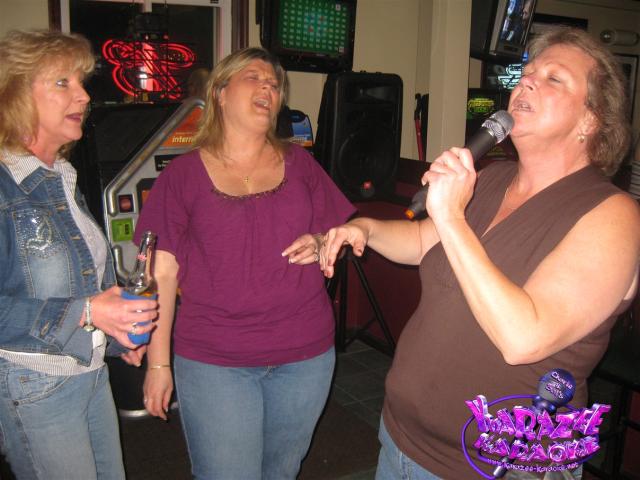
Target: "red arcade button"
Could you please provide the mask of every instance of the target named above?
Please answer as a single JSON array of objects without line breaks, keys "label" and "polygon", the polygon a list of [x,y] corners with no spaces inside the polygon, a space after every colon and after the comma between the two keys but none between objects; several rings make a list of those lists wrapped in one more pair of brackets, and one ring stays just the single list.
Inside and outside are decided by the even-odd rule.
[{"label": "red arcade button", "polygon": [[120,213],[128,213],[132,212],[134,208],[133,203],[133,196],[129,194],[125,195],[118,195],[118,205]]}]

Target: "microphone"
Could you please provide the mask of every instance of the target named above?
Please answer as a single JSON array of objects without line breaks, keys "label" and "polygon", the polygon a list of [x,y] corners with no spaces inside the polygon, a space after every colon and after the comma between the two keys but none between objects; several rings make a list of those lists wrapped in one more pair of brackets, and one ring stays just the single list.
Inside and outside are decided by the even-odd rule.
[{"label": "microphone", "polygon": [[[480,129],[470,138],[465,147],[470,150],[474,161],[478,160],[497,144],[503,141],[510,133],[514,123],[512,116],[504,110],[501,110],[496,112],[484,121]],[[428,189],[428,185],[424,185],[413,197],[410,205],[405,212],[405,216],[409,219],[413,219],[417,215],[426,209],[426,201]]]},{"label": "microphone", "polygon": [[[572,374],[566,370],[557,368],[547,372],[539,380],[537,391],[537,395],[533,398],[531,410],[536,414],[540,414],[543,410],[552,415],[561,407],[569,403],[575,394],[576,383]],[[502,478],[506,473],[508,469],[502,464],[508,460],[508,456],[501,459],[501,464],[496,467],[492,473],[494,479]]]}]

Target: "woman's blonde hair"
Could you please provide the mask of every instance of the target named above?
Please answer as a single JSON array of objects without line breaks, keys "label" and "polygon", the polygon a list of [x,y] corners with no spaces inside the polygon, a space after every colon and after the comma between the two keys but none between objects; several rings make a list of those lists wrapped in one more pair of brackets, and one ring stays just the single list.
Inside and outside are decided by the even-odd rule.
[{"label": "woman's blonde hair", "polygon": [[614,175],[629,149],[631,138],[631,131],[628,119],[630,101],[620,64],[609,50],[584,30],[561,26],[555,26],[534,38],[528,48],[529,62],[549,47],[556,45],[566,45],[578,48],[594,60],[595,66],[588,74],[588,90],[586,100],[586,106],[594,115],[598,123],[596,131],[587,137],[586,149],[591,164],[597,167],[607,175]]},{"label": "woman's blonde hair", "polygon": [[[249,47],[230,54],[218,63],[209,76],[206,88],[205,106],[197,134],[194,139],[194,146],[204,148],[215,154],[222,152],[224,137],[224,124],[219,99],[220,93],[228,84],[232,76],[245,68],[254,60],[261,60],[271,65],[274,71],[280,95],[280,102],[277,106],[277,113],[285,102],[288,91],[288,85],[286,73],[276,57],[263,48]],[[267,133],[267,140],[278,152],[282,152],[288,144],[285,140],[278,138],[276,134],[276,116],[274,115],[271,125]]]},{"label": "woman's blonde hair", "polygon": [[[0,147],[19,152],[26,152],[28,144],[36,137],[39,121],[37,110],[32,95],[33,82],[39,74],[58,70],[79,71],[86,75],[92,71],[95,61],[90,44],[85,38],[76,34],[64,34],[60,32],[43,30],[23,31],[16,30],[8,33],[0,41]],[[71,148],[73,141],[62,147],[59,153],[64,156]]]}]

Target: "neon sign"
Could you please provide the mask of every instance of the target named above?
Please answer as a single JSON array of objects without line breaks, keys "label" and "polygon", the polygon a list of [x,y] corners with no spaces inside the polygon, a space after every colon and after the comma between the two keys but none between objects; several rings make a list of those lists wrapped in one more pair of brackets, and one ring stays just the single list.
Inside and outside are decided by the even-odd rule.
[{"label": "neon sign", "polygon": [[180,71],[190,67],[196,61],[196,55],[191,49],[182,44],[169,42],[155,43],[140,41],[129,41],[110,39],[103,44],[102,55],[107,61],[115,66],[112,72],[112,77],[117,87],[123,92],[136,98],[142,93],[157,93],[161,99],[176,100],[180,99],[184,93],[183,89],[176,76]]}]

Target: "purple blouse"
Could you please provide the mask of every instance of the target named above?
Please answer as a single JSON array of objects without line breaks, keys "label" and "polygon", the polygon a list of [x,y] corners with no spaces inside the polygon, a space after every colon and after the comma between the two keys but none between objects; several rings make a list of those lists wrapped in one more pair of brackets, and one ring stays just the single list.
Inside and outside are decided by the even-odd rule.
[{"label": "purple blouse", "polygon": [[157,249],[173,253],[179,265],[178,280],[182,293],[174,330],[174,352],[189,359],[224,366],[260,366],[287,363],[310,358],[324,352],[333,345],[334,323],[332,307],[324,286],[324,278],[317,264],[291,265],[280,253],[303,233],[319,233],[346,220],[356,211],[312,156],[299,146],[293,144],[285,156],[285,170],[283,182],[272,191],[237,197],[225,195],[214,188],[197,149],[175,158],[156,180],[139,218],[134,239],[138,243],[142,232],[148,229],[158,234]]}]

